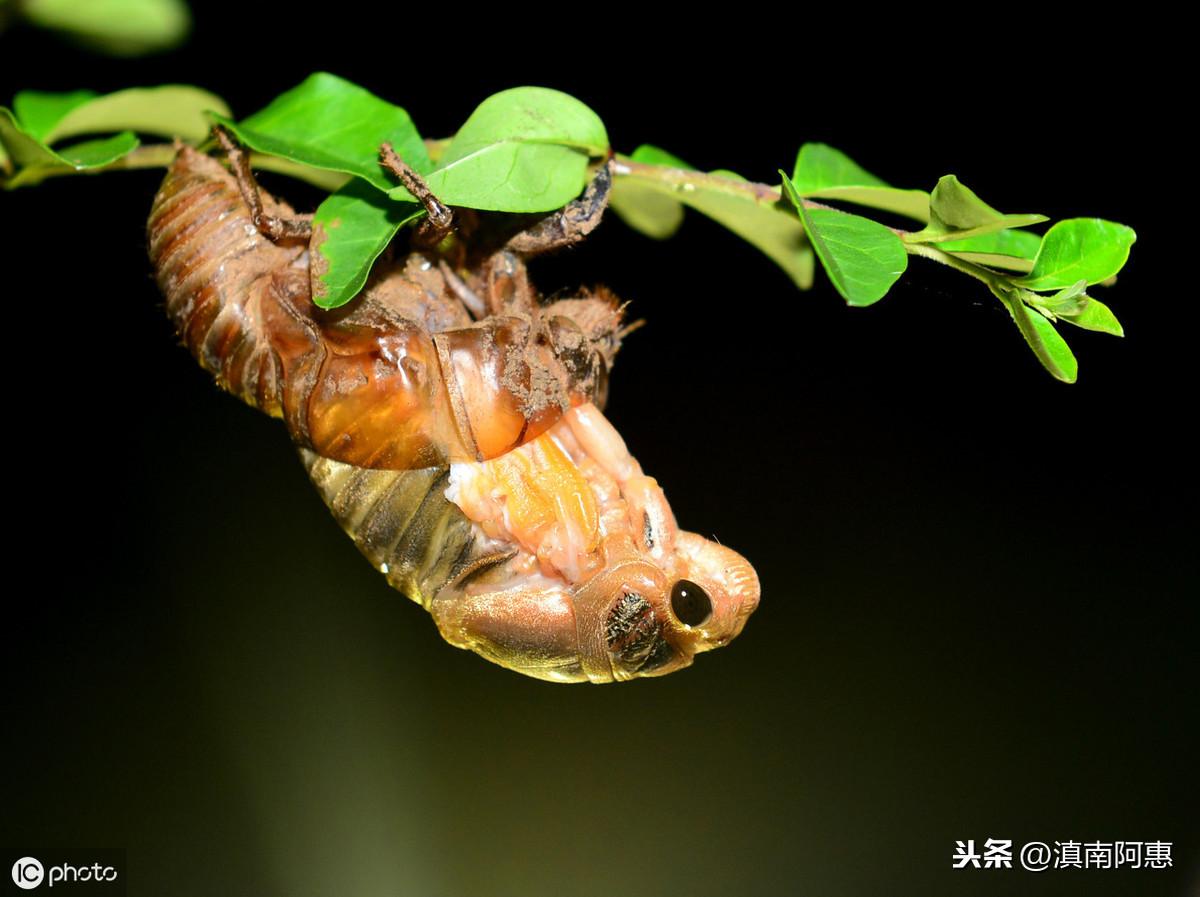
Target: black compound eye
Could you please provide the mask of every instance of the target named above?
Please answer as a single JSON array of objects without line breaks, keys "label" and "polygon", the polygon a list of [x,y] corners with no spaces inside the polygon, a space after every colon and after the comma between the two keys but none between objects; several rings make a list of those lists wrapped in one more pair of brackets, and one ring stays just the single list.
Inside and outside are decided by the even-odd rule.
[{"label": "black compound eye", "polygon": [[710,618],[713,609],[711,600],[706,592],[700,586],[693,582],[682,578],[673,585],[671,593],[671,607],[676,617],[687,626],[697,626],[703,624]]}]

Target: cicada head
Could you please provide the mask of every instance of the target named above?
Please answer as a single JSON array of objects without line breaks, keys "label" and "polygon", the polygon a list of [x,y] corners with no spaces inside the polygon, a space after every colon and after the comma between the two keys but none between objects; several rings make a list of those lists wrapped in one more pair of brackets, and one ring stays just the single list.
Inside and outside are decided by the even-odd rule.
[{"label": "cicada head", "polygon": [[751,565],[735,551],[693,533],[680,531],[658,482],[644,475],[616,432],[593,405],[584,405],[567,412],[562,422],[530,444],[493,461],[456,468],[448,494],[480,528],[480,537],[495,540],[499,550],[493,565],[472,570],[433,601],[431,609],[445,638],[518,672],[549,680],[606,682],[663,675],[690,665],[695,654],[725,645],[739,634],[759,601],[759,581]]},{"label": "cicada head", "polygon": [[[591,681],[605,681],[664,675],[691,665],[695,654],[725,645],[738,635],[758,604],[760,591],[758,578],[750,564],[735,551],[689,532],[673,531],[662,535],[670,541],[663,545],[665,558],[656,558],[644,550],[634,559],[607,565],[606,569],[575,594],[575,611],[585,627],[598,628],[602,644],[590,652],[602,662],[584,665]],[[589,648],[589,640],[581,638],[581,647]]]}]

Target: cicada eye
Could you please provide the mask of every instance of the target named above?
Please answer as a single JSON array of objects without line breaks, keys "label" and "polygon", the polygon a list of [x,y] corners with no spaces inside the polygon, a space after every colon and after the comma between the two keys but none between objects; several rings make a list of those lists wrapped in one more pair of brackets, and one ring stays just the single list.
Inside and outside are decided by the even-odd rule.
[{"label": "cicada eye", "polygon": [[671,593],[671,607],[676,617],[686,626],[700,626],[710,618],[713,609],[710,597],[698,584],[682,578],[673,585]]}]

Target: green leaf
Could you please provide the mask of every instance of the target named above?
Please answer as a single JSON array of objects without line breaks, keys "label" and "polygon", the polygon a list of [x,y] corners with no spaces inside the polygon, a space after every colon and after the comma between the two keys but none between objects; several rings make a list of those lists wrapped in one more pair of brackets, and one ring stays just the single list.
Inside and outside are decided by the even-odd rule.
[{"label": "green leaf", "polygon": [[[681,202],[657,188],[627,177],[617,177],[614,182],[609,201],[610,207],[629,227],[654,239],[665,239],[674,235],[682,224],[684,217],[684,207]],[[689,171],[694,169],[682,160],[666,151],[648,144],[643,144],[634,150],[629,158],[636,162],[649,165],[655,165]]]},{"label": "green leaf", "polygon": [[264,108],[238,123],[218,114],[214,119],[230,128],[243,143],[255,150],[289,159],[317,168],[357,175],[381,190],[389,190],[394,184],[379,163],[379,150],[382,143],[390,141],[401,158],[420,173],[426,173],[431,167],[422,139],[406,111],[383,100],[355,84],[328,73],[316,73],[294,88],[279,96]]},{"label": "green leaf", "polygon": [[1120,337],[1124,336],[1123,328],[1113,312],[1101,301],[1085,294],[1082,307],[1076,314],[1060,314],[1059,319],[1083,329],[1104,333]]},{"label": "green leaf", "polygon": [[610,194],[609,206],[628,226],[641,233],[654,239],[666,239],[676,234],[684,219],[684,205],[657,189],[627,178],[616,178]]},{"label": "green leaf", "polygon": [[1005,229],[1024,227],[1046,221],[1048,217],[1037,214],[1022,214],[1008,215],[1000,213],[982,201],[953,175],[941,177],[930,198],[930,223],[925,229],[906,238],[911,242],[935,243],[978,236]]},{"label": "green leaf", "polygon": [[1073,384],[1077,378],[1077,362],[1067,343],[1045,316],[1031,312],[1021,299],[1018,290],[1004,290],[992,286],[992,291],[1006,307],[1027,343],[1043,366],[1058,380]]},{"label": "green leaf", "polygon": [[1039,251],[1042,237],[1024,230],[1007,229],[964,239],[940,242],[939,249],[952,253],[966,260],[987,266],[1026,273],[1032,269],[1034,259]]},{"label": "green leaf", "polygon": [[[560,208],[581,194],[588,181],[588,158],[608,153],[608,138],[603,123],[595,113],[576,98],[549,88],[520,87],[493,94],[479,105],[449,144],[435,169],[425,177],[427,185],[440,200],[449,205],[504,212],[543,212]],[[411,194],[401,186],[388,191],[393,199],[412,200]]]},{"label": "green leaf", "polygon": [[[55,94],[36,94],[39,119],[50,123],[40,138],[48,144],[70,136],[126,130],[194,141],[203,140],[208,134],[210,125],[205,113],[211,111],[220,115],[229,115],[229,109],[224,100],[212,93],[188,85],[167,85],[159,87],[127,89],[63,107],[57,118],[50,119]],[[23,126],[30,129],[23,109],[30,105],[31,91],[17,95],[14,104]]]},{"label": "green leaf", "polygon": [[23,130],[10,110],[0,107],[0,141],[15,164],[20,167],[67,164],[64,160],[57,157],[54,152]]},{"label": "green leaf", "polygon": [[350,301],[362,289],[374,261],[387,246],[399,228],[424,213],[417,203],[398,203],[390,200],[373,187],[357,179],[352,179],[323,201],[314,215],[312,282],[314,302],[322,308],[336,308]]},{"label": "green leaf", "polygon": [[[983,227],[990,227],[999,222],[1014,218],[1031,219],[1026,224],[1034,224],[1048,219],[1040,215],[1004,215],[980,200],[976,194],[964,185],[952,174],[941,178],[931,195],[930,210],[931,222],[938,224],[948,231],[971,231]],[[1024,226],[1006,223],[1005,227]]]},{"label": "green leaf", "polygon": [[121,158],[138,146],[139,141],[132,132],[127,131],[110,137],[87,140],[55,151],[55,155],[77,170],[87,170],[103,167]]},{"label": "green leaf", "polygon": [[670,152],[650,144],[642,144],[636,148],[630,157],[634,161],[641,163],[685,170],[695,170],[695,168]]},{"label": "green leaf", "polygon": [[1020,294],[1027,304],[1050,314],[1052,319],[1065,321],[1085,330],[1092,330],[1102,333],[1109,333],[1113,336],[1124,336],[1124,330],[1117,318],[1104,303],[1086,294],[1087,281],[1078,281],[1050,296],[1045,296],[1022,289]]},{"label": "green leaf", "polygon": [[24,0],[20,5],[22,14],[35,24],[62,32],[101,51],[115,55],[131,56],[168,49],[183,40],[190,29],[191,21],[185,0]]},{"label": "green leaf", "polygon": [[775,262],[800,289],[807,289],[812,285],[813,257],[800,221],[784,207],[775,191],[749,182],[736,173],[719,171],[707,173],[637,163],[619,156],[613,193],[626,190],[631,183],[699,211],[752,244]]},{"label": "green leaf", "polygon": [[795,207],[816,253],[836,289],[851,306],[867,306],[881,299],[907,267],[907,253],[898,236],[883,225],[862,217],[830,209],[807,208],[788,177],[781,171],[784,192]]},{"label": "green leaf", "polygon": [[311,184],[327,192],[334,192],[351,180],[353,176],[340,172],[316,168],[284,158],[267,154],[253,154],[251,162],[253,168],[279,173]]},{"label": "green leaf", "polygon": [[1088,299],[1085,293],[1087,283],[1082,280],[1050,296],[1044,296],[1028,291],[1023,291],[1023,298],[1027,303],[1047,310],[1057,316],[1075,315],[1081,312]]},{"label": "green leaf", "polygon": [[691,207],[729,229],[756,247],[779,265],[799,288],[807,290],[812,284],[813,258],[800,221],[784,210],[773,191],[764,191],[736,173],[728,171],[699,173],[677,156],[652,145],[642,145],[629,157],[620,157],[610,203],[627,224],[648,235],[660,239],[671,236],[682,222],[684,206]]},{"label": "green leaf", "polygon": [[1020,297],[1025,303],[1049,315],[1054,320],[1065,321],[1081,328],[1123,337],[1123,329],[1116,317],[1106,305],[1086,293],[1086,281],[1082,280],[1049,296],[1044,296],[1028,290],[1018,288]]},{"label": "green leaf", "polygon": [[883,180],[865,170],[844,153],[824,143],[810,142],[801,146],[794,167],[793,186],[799,195],[832,187],[845,186],[890,187]]},{"label": "green leaf", "polygon": [[45,143],[50,143],[46,136],[57,122],[74,109],[92,100],[97,96],[96,92],[87,89],[63,93],[58,93],[35,91],[24,91],[17,94],[13,102],[13,111],[21,126],[29,136]]},{"label": "green leaf", "polygon": [[8,188],[40,181],[50,171],[64,169],[78,171],[94,169],[108,165],[126,155],[139,144],[133,132],[126,132],[106,138],[86,141],[60,150],[52,150],[26,133],[19,125],[8,109],[0,107],[0,142],[20,169],[4,183]]},{"label": "green leaf", "polygon": [[1089,286],[1113,277],[1124,265],[1137,235],[1132,229],[1120,224],[1094,218],[1077,218],[1057,222],[1044,236],[1032,270],[1028,275],[1015,282],[1031,290],[1054,290],[1069,286],[1079,280],[1085,280]]},{"label": "green leaf", "polygon": [[923,222],[929,222],[929,194],[920,190],[903,190],[892,187],[876,176],[868,172],[839,150],[822,143],[806,143],[800,148],[794,168],[792,180],[795,190],[801,197],[840,200],[892,212]]}]

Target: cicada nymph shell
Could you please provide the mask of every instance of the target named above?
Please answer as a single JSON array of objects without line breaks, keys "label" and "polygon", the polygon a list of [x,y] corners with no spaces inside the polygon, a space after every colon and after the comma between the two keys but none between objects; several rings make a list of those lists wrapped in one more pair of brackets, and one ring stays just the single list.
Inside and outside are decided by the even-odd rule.
[{"label": "cicada nymph shell", "polygon": [[[543,221],[490,254],[419,252],[377,263],[365,291],[341,310],[323,311],[312,302],[308,241],[272,241],[260,233],[233,177],[215,159],[182,147],[156,197],[148,224],[150,255],[171,317],[183,342],[223,388],[285,423],[320,494],[340,524],[392,585],[429,610],[446,640],[521,673],[554,681],[604,682],[668,673],[736,636],[759,601],[759,582],[749,563],[728,548],[679,529],[660,488],[640,468],[599,410],[621,334],[621,305],[603,289],[544,303],[529,283],[522,258],[548,229]],[[268,212],[289,217],[291,208],[264,195]]]}]

